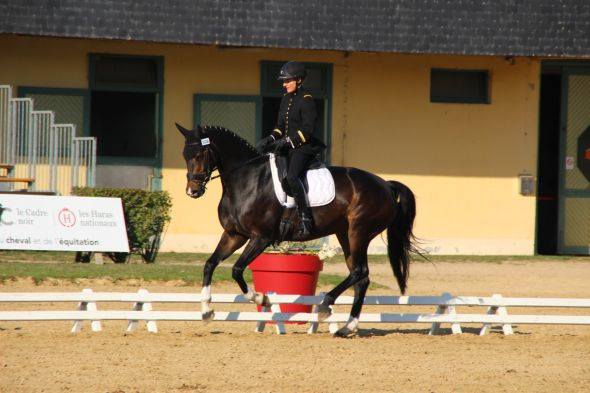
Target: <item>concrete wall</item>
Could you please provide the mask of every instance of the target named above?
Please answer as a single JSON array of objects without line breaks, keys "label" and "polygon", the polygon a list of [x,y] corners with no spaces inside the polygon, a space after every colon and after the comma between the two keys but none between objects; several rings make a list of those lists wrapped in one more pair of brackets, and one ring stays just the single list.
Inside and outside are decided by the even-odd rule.
[{"label": "concrete wall", "polygon": [[[358,167],[406,184],[417,194],[418,212],[415,231],[427,250],[441,254],[530,254],[534,252],[535,218],[535,198],[519,195],[518,174],[536,175],[540,60],[516,58],[513,63],[499,57],[439,56],[256,49],[222,49],[209,46],[168,45],[131,42],[0,36],[0,82],[14,85],[84,88],[88,87],[88,53],[114,53],[164,56],[164,109],[163,188],[171,193],[173,200],[173,218],[166,234],[163,249],[178,251],[211,251],[221,233],[216,212],[221,192],[219,181],[212,182],[205,196],[195,201],[184,195],[186,169],[181,154],[183,138],[175,129],[174,121],[190,127],[193,117],[193,93],[257,95],[260,89],[260,61],[293,59],[333,64],[332,164]],[[429,103],[429,73],[432,67],[467,69],[488,69],[491,76],[491,105]],[[378,237],[372,244],[372,252],[385,252],[384,242]]]}]

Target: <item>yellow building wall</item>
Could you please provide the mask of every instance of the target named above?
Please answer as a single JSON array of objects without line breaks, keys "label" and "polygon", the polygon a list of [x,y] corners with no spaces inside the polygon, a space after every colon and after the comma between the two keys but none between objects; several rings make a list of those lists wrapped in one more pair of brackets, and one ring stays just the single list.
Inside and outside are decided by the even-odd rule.
[{"label": "yellow building wall", "polygon": [[[174,121],[191,127],[193,116],[193,97],[194,93],[258,95],[260,88],[260,62],[264,60],[283,60],[292,59],[333,64],[332,137],[332,165],[355,166],[375,173],[385,178],[401,180],[415,192],[417,199],[416,233],[428,251],[441,254],[530,254],[534,252],[535,218],[535,197],[520,196],[518,188],[518,174],[536,175],[540,61],[519,57],[513,62],[497,57],[415,55],[260,49],[224,49],[211,46],[171,45],[116,41],[0,36],[0,82],[14,85],[83,88],[88,87],[88,53],[113,53],[164,56],[164,94],[163,189],[169,191],[173,199],[172,220],[166,233],[162,249],[170,251],[212,251],[222,231],[217,219],[217,205],[221,195],[220,182],[212,181],[204,198],[194,200],[184,195],[186,169],[181,154],[183,139],[174,126]],[[491,76],[491,104],[434,104],[429,101],[429,70],[433,68],[488,69]],[[371,245],[372,252],[385,252],[384,242],[378,237]]]}]

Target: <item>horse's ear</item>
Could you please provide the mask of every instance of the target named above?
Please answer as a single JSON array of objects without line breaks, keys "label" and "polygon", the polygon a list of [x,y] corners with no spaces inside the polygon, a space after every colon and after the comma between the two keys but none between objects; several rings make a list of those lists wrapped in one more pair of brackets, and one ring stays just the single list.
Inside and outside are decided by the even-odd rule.
[{"label": "horse's ear", "polygon": [[192,131],[185,128],[180,125],[181,124],[176,123],[175,124],[178,129],[183,135],[186,139],[187,138],[192,134]]}]

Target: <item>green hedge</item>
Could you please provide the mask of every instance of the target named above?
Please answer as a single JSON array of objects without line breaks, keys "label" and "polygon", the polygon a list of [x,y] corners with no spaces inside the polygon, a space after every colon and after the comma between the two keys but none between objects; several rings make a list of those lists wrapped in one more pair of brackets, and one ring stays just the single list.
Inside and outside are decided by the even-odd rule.
[{"label": "green hedge", "polygon": [[141,254],[146,261],[150,262],[154,262],[159,246],[160,238],[165,226],[170,220],[171,199],[168,193],[164,191],[148,191],[136,189],[93,188],[85,187],[83,188],[73,188],[73,195],[88,197],[112,197],[121,198],[126,222],[129,247],[132,252]]}]

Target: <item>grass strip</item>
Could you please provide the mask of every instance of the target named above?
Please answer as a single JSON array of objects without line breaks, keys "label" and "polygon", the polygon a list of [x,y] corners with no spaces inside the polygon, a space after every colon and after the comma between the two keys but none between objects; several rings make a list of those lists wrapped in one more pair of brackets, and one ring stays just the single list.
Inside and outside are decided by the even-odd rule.
[{"label": "grass strip", "polygon": [[[430,262],[447,262],[451,263],[456,262],[462,263],[466,262],[483,263],[500,263],[524,261],[536,262],[553,261],[584,262],[590,262],[590,257],[584,256],[540,255],[430,255],[428,258]],[[64,263],[73,262],[75,258],[75,252],[41,251],[11,251],[5,250],[0,252],[0,262],[45,262]],[[205,262],[210,255],[209,253],[181,253],[168,252],[164,253],[159,253],[156,261],[156,265],[166,265],[187,264],[192,266],[197,262]],[[369,264],[374,263],[389,263],[388,255],[369,255]],[[344,259],[342,255],[337,255],[325,263],[334,264],[344,263]],[[418,256],[412,256],[412,263],[429,262]],[[131,263],[142,263],[140,255],[133,255],[131,259]],[[239,254],[234,254],[224,263],[231,264],[239,257]]]},{"label": "grass strip", "polygon": [[[102,265],[92,264],[57,263],[7,262],[0,262],[0,282],[29,277],[38,284],[49,278],[74,281],[78,279],[109,279],[115,282],[122,280],[134,279],[148,281],[182,281],[188,285],[201,285],[203,270],[202,266],[186,265],[132,264],[106,264]],[[318,285],[336,285],[342,281],[344,277],[340,275],[321,273],[318,281]],[[213,282],[225,281],[233,281],[230,267],[220,266],[215,271]],[[252,278],[251,271],[247,269],[245,273],[246,280],[250,282]]]}]

